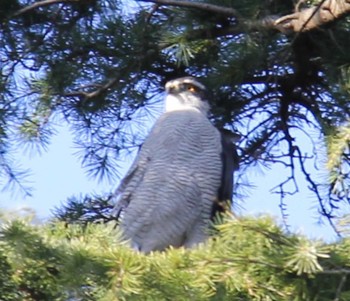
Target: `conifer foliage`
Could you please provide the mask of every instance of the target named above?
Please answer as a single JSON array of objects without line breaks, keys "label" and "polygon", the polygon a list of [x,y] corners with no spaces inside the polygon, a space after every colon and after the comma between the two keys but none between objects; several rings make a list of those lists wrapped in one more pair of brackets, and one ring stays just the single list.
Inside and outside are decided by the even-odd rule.
[{"label": "conifer foliage", "polygon": [[[150,125],[150,119],[155,112],[166,81],[179,76],[190,75],[199,77],[211,92],[212,120],[218,126],[238,131],[241,136],[239,150],[241,161],[237,187],[245,183],[244,176],[248,170],[257,166],[285,166],[290,172],[286,179],[277,179],[275,192],[279,194],[283,204],[285,195],[292,195],[298,191],[297,170],[301,171],[319,205],[320,212],[330,218],[338,214],[339,204],[349,203],[349,157],[345,132],[350,112],[349,103],[349,24],[347,16],[350,10],[348,0],[300,1],[234,1],[185,1],[163,0],[127,1],[115,0],[49,0],[45,1],[11,0],[3,3],[0,15],[0,46],[2,65],[0,85],[1,100],[0,117],[0,171],[2,184],[7,186],[6,179],[30,193],[22,180],[26,172],[17,169],[12,150],[19,145],[36,152],[45,149],[55,131],[55,124],[65,121],[71,127],[83,166],[94,177],[111,179],[114,184],[118,181],[120,159],[141,145]],[[323,167],[324,163],[320,158],[327,148],[330,158],[330,178],[311,175],[310,166]],[[299,137],[309,142],[300,144]],[[311,148],[305,149],[305,144],[310,144]]]},{"label": "conifer foliage", "polygon": [[121,240],[121,236],[114,224],[88,224],[84,226],[53,222],[42,225],[33,225],[28,219],[20,218],[13,220],[2,219],[0,234],[0,263],[2,270],[0,277],[0,287],[1,301],[26,300],[30,301],[61,300],[234,300],[348,300],[350,296],[349,261],[350,240],[345,239],[335,244],[329,244],[319,241],[313,241],[297,235],[287,235],[268,217],[238,219],[231,217],[226,217],[222,224],[216,228],[216,234],[206,243],[194,249],[170,249],[163,253],[157,252],[145,255],[133,251]]},{"label": "conifer foliage", "polygon": [[[58,123],[67,123],[73,133],[83,167],[94,177],[110,179],[116,185],[118,181],[120,160],[140,147],[156,112],[167,80],[186,75],[198,76],[211,92],[212,120],[218,127],[238,131],[241,136],[238,149],[241,160],[236,180],[237,194],[245,183],[244,175],[253,168],[283,166],[290,172],[286,179],[276,179],[276,192],[281,195],[281,209],[286,195],[294,195],[298,190],[298,169],[302,174],[318,203],[320,213],[331,219],[350,203],[349,187],[350,47],[349,0],[251,0],[247,1],[235,0],[155,0],[133,1],[110,0],[2,0],[0,14],[0,185],[10,188],[14,185],[28,195],[30,191],[24,180],[27,173],[16,165],[16,148],[23,147],[36,152],[45,151]],[[70,199],[67,206],[55,212],[60,220],[38,225],[23,218],[9,220],[1,215],[0,242],[0,300],[9,300],[299,300],[350,300],[349,266],[349,238],[328,244],[285,233],[269,217],[239,219],[227,217],[207,243],[193,250],[171,249],[166,252],[144,255],[133,252],[122,241],[114,222],[109,219],[109,196],[98,198],[86,196],[82,200]],[[321,177],[310,172],[311,164],[321,169],[325,162],[321,158],[323,153],[327,155],[328,177]],[[340,224],[341,233],[348,234],[349,217],[345,215]]]}]

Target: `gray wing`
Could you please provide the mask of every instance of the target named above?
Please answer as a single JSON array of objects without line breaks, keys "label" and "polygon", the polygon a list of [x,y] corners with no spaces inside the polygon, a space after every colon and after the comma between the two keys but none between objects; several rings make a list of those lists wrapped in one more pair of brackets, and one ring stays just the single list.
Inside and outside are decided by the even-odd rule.
[{"label": "gray wing", "polygon": [[140,150],[135,159],[133,163],[125,176],[122,180],[119,186],[114,193],[113,198],[116,203],[111,214],[118,222],[121,217],[124,211],[127,207],[132,197],[134,191],[142,180],[144,174],[147,166],[147,156]]},{"label": "gray wing", "polygon": [[222,166],[221,183],[218,192],[218,201],[213,205],[212,212],[212,220],[218,212],[224,212],[227,207],[227,202],[230,206],[232,202],[233,186],[233,181],[234,171],[239,168],[239,158],[235,144],[239,140],[240,136],[230,131],[225,129],[220,130],[221,137],[222,151],[221,156],[222,162]]},{"label": "gray wing", "polygon": [[121,222],[121,226],[126,237],[131,240],[134,247],[145,252],[164,249],[170,245],[179,246],[185,244],[190,245],[203,240],[206,235],[203,229],[209,224],[212,207],[215,201],[220,184],[222,166],[220,157],[221,153],[220,133],[213,126],[205,116],[194,111],[166,112],[156,123],[141,149],[135,162],[120,186],[120,194],[117,206],[125,209]]}]

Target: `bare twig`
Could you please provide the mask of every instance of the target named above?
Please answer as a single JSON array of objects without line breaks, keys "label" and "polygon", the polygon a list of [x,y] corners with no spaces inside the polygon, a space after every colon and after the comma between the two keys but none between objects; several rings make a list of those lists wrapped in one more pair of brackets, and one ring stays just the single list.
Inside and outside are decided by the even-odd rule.
[{"label": "bare twig", "polygon": [[146,22],[149,23],[151,18],[152,18],[152,17],[156,12],[158,9],[160,5],[156,4],[154,4],[152,8],[148,13],[146,18]]},{"label": "bare twig", "polygon": [[283,224],[286,230],[286,231],[290,232],[290,226],[288,222],[289,214],[287,212],[287,207],[286,202],[285,204],[283,197],[282,199],[281,197],[279,206]]},{"label": "bare twig", "polygon": [[347,279],[347,274],[343,274],[341,278],[340,282],[336,291],[336,293],[335,297],[333,301],[339,301],[340,299],[341,293],[344,285]]},{"label": "bare twig", "polygon": [[322,215],[326,217],[330,225],[338,236],[341,237],[341,235],[335,225],[332,219],[333,218],[332,213],[331,211],[327,211],[325,207],[325,205],[323,199],[319,190],[319,185],[316,184],[312,179],[310,175],[306,170],[302,159],[302,155],[300,150],[297,146],[295,149],[296,153],[297,151],[300,166],[301,170],[310,186],[310,190],[314,192],[320,205],[320,207]]},{"label": "bare twig", "polygon": [[111,79],[106,83],[104,85],[97,89],[92,92],[86,92],[81,90],[77,91],[69,92],[65,93],[64,96],[69,97],[82,97],[85,99],[93,98],[100,95],[100,94],[104,92],[108,89],[112,87],[116,82],[120,80],[119,74],[118,76]]}]

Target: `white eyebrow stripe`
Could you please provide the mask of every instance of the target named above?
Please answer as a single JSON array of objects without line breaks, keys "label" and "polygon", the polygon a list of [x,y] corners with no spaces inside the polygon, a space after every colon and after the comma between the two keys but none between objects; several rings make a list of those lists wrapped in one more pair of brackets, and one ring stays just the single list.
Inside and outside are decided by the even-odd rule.
[{"label": "white eyebrow stripe", "polygon": [[204,85],[192,78],[181,78],[179,79],[175,79],[170,81],[166,83],[165,88],[166,90],[170,90],[172,88],[177,87],[182,84],[190,84],[195,86],[201,90],[205,92],[206,88]]},{"label": "white eyebrow stripe", "polygon": [[194,79],[189,79],[185,78],[183,81],[183,83],[192,84],[198,87],[202,90],[206,90],[206,87],[197,81],[193,80]]}]

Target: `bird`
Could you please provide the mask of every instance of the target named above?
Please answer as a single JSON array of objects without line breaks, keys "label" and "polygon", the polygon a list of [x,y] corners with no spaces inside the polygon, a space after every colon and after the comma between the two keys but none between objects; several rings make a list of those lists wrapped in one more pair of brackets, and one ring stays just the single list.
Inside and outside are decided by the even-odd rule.
[{"label": "bird", "polygon": [[117,189],[115,195],[117,199],[114,209],[114,215],[118,219],[124,238],[128,240],[132,248],[143,253],[148,253],[154,251],[163,251],[170,247],[176,248],[180,247],[191,248],[203,242],[208,238],[210,226],[216,214],[225,210],[223,201],[232,200],[233,171],[238,168],[237,154],[232,137],[227,130],[219,131],[208,118],[210,107],[208,100],[206,87],[195,78],[187,76],[168,81],[165,86],[166,95],[164,100],[165,110],[155,123],[149,134],[146,138],[129,170]]}]

